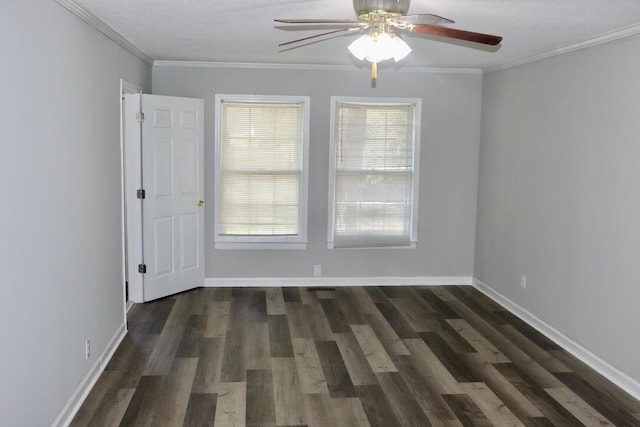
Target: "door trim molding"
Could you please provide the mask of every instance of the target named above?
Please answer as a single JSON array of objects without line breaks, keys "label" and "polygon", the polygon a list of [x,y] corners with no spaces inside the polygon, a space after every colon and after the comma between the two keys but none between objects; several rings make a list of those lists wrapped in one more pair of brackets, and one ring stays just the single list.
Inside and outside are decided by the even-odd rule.
[{"label": "door trim molding", "polygon": [[[141,88],[121,79],[121,85],[120,98],[124,98],[125,108],[121,113],[120,134],[121,138],[122,220],[123,250],[123,290],[128,276],[129,288],[129,299],[134,302],[143,302],[143,296],[142,275],[138,273],[136,266],[142,259],[142,220],[141,203],[135,196],[135,190],[141,186],[140,131],[140,126],[136,126],[135,114],[140,111],[140,98]],[[128,265],[128,274],[124,271]],[[127,104],[131,108],[126,108]]]}]

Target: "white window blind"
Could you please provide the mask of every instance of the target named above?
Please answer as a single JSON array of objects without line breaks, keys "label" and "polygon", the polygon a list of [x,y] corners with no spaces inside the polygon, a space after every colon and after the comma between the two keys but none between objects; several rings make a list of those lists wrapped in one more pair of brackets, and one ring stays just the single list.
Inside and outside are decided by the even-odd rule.
[{"label": "white window blind", "polygon": [[336,102],[334,106],[334,183],[333,248],[383,247],[395,247],[410,246],[415,243],[414,213],[416,208],[417,182],[416,157],[416,103]]},{"label": "white window blind", "polygon": [[307,236],[304,227],[302,203],[306,189],[304,165],[305,117],[305,101],[257,101],[253,100],[221,99],[220,108],[218,146],[218,181],[217,237],[219,241],[254,242],[285,242],[289,240],[298,241]]}]

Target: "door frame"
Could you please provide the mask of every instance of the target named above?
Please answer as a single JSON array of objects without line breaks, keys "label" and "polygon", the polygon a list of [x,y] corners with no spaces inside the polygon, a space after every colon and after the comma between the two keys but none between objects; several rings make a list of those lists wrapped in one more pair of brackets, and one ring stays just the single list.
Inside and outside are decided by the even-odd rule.
[{"label": "door frame", "polygon": [[[141,156],[141,129],[136,120],[136,114],[141,111],[141,98],[142,88],[120,78],[120,97],[121,181],[122,249],[123,299],[125,307],[125,323],[128,309],[135,303],[143,302],[143,277],[137,270],[137,265],[142,262],[142,203],[136,196],[136,190],[141,188],[142,179]],[[127,300],[127,281],[129,291]]]}]

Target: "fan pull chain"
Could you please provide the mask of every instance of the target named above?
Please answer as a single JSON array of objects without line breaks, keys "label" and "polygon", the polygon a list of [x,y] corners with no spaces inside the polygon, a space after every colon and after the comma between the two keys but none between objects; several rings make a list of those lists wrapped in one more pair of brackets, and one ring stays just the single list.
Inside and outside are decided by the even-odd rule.
[{"label": "fan pull chain", "polygon": [[372,66],[371,71],[372,72],[371,76],[374,81],[377,79],[377,62],[372,62]]}]

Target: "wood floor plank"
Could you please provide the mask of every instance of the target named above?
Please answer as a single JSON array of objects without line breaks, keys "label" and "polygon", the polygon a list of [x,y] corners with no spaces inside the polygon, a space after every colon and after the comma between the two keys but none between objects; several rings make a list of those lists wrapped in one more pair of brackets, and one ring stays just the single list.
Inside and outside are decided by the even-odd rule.
[{"label": "wood floor plank", "polygon": [[410,354],[409,351],[402,340],[380,312],[378,312],[364,315],[365,317],[389,354],[396,355],[406,355]]},{"label": "wood floor plank", "polygon": [[442,394],[453,394],[462,392],[458,382],[447,368],[432,350],[422,339],[408,339],[404,341],[411,353],[410,356],[418,369],[427,381],[431,388],[433,387]]},{"label": "wood floor plank", "polygon": [[197,365],[198,358],[176,358],[174,365],[163,386],[164,391],[160,399],[154,403],[159,407],[157,423],[166,423],[166,425],[181,425],[185,417]]},{"label": "wood floor plank", "polygon": [[246,397],[246,425],[258,425],[271,424],[275,425],[276,421],[274,394],[274,387],[271,369],[266,369],[262,370],[247,370]]},{"label": "wood floor plank", "polygon": [[389,300],[403,316],[411,326],[413,330],[417,332],[430,331],[437,331],[440,324],[439,318],[431,307],[423,300],[417,296],[410,296],[412,297],[393,298]]},{"label": "wood floor plank", "polygon": [[629,403],[619,396],[623,393],[615,393],[615,397],[604,391],[598,390],[591,385],[588,381],[574,373],[557,373],[555,376],[561,380],[563,384],[570,389],[606,418],[618,426],[631,426],[635,424],[640,424],[638,419],[630,412],[634,409],[633,402]]},{"label": "wood floor plank", "polygon": [[344,291],[349,293],[358,307],[359,311],[364,315],[368,314],[377,313],[378,310],[374,302],[364,288],[360,287],[349,287]]},{"label": "wood floor plank", "polygon": [[248,322],[246,329],[246,339],[248,344],[245,349],[245,368],[248,370],[259,370],[270,369],[270,359],[271,355],[269,333],[269,325],[265,322]]},{"label": "wood floor plank", "polygon": [[353,333],[349,332],[348,333],[334,334],[335,340],[350,377],[353,384],[357,386],[360,385],[373,385],[377,384],[377,380],[371,367],[364,354],[362,349]]},{"label": "wood floor plank", "polygon": [[300,387],[302,393],[309,394],[317,393],[322,394],[328,394],[329,392],[318,353],[313,339],[303,338],[294,338],[292,341]]},{"label": "wood floor plank", "polygon": [[283,298],[284,298],[284,302],[301,302],[300,292],[299,288],[291,287],[284,287],[286,288],[282,288]]},{"label": "wood floor plank", "polygon": [[494,425],[477,406],[467,394],[454,394],[452,395],[443,395],[444,399],[464,426],[468,426],[489,427]]},{"label": "wood floor plank", "polygon": [[285,302],[286,309],[286,313],[289,324],[290,333],[292,338],[312,338],[312,332],[308,320],[308,305],[306,305],[301,302]]},{"label": "wood floor plank", "polygon": [[282,315],[286,314],[286,312],[282,290],[282,288],[268,288],[265,293],[267,305],[267,315]]},{"label": "wood floor plank", "polygon": [[445,301],[435,294],[431,289],[425,288],[419,288],[417,292],[429,305],[431,307],[444,319],[451,319],[460,318],[460,315],[447,304],[446,305]]},{"label": "wood floor plank", "polygon": [[567,388],[563,387],[557,388],[549,388],[544,390],[550,395],[575,417],[587,427],[604,426],[615,426],[612,422],[590,406],[586,402],[573,392]]},{"label": "wood floor plank", "polygon": [[218,398],[217,394],[201,394],[193,393],[190,397],[185,417],[184,426],[214,427],[217,399]]},{"label": "wood floor plank", "polygon": [[317,395],[312,394],[304,396],[305,405],[308,416],[308,427],[368,427],[370,425],[365,412],[359,399],[353,398],[331,398],[326,395]]},{"label": "wood floor plank", "polygon": [[335,299],[322,299],[320,302],[327,320],[333,333],[344,333],[350,331],[349,324],[346,319],[339,305]]},{"label": "wood floor plank", "polygon": [[209,309],[204,334],[204,338],[210,338],[223,337],[227,329],[230,307],[230,301],[213,301],[213,300],[208,303]]},{"label": "wood floor plank", "polygon": [[220,382],[230,383],[246,381],[246,349],[248,344],[246,338],[246,325],[242,328],[237,328],[233,330],[228,330],[225,338],[222,362],[220,369]]},{"label": "wood floor plank", "polygon": [[539,418],[544,416],[539,409],[528,399],[491,364],[482,358],[474,358],[469,355],[464,358],[467,367],[475,373],[498,397],[513,413],[521,419],[532,418]]},{"label": "wood floor plank", "polygon": [[209,338],[202,341],[201,351],[196,370],[192,391],[193,393],[204,394],[208,394],[217,393],[221,375],[221,370],[224,350],[225,338]]},{"label": "wood floor plank", "polygon": [[473,382],[480,381],[479,377],[475,375],[472,371],[468,370],[461,355],[455,353],[441,337],[437,333],[429,332],[420,332],[419,334],[422,339],[445,367],[458,382]]},{"label": "wood floor plank", "polygon": [[355,337],[372,369],[375,372],[397,372],[397,369],[384,347],[377,337],[372,329],[369,325],[361,325],[353,324],[351,328]]},{"label": "wood floor plank", "polygon": [[324,290],[301,288],[200,288],[144,304],[136,304],[128,314],[129,331],[73,420],[71,426],[243,426],[252,427],[421,426],[452,427],[475,426],[574,426],[597,425],[640,426],[640,403],[495,302],[469,286],[386,287],[340,287]]},{"label": "wood floor plank", "polygon": [[88,424],[90,426],[115,426],[120,425],[123,417],[128,407],[135,392],[135,389],[118,389],[114,391],[115,395],[111,404],[107,407],[102,406],[98,408],[91,419]]},{"label": "wood floor plank", "polygon": [[306,424],[306,420],[305,409],[296,367],[296,361],[292,358],[280,358],[274,357],[272,360],[272,371],[276,421],[278,425],[288,426],[291,425],[301,425]]},{"label": "wood floor plank", "polygon": [[572,372],[566,365],[549,353],[539,347],[532,341],[511,325],[503,325],[498,328],[511,342],[516,344],[520,348],[524,350],[530,357],[544,367],[548,372],[555,373]]},{"label": "wood floor plank", "polygon": [[315,340],[324,341],[333,339],[333,332],[320,303],[315,304],[306,305],[307,313],[307,319],[312,336]]},{"label": "wood floor plank", "polygon": [[176,352],[176,357],[199,357],[201,346],[207,319],[207,315],[189,315],[187,319],[186,326]]},{"label": "wood floor plank", "polygon": [[407,338],[416,338],[417,336],[416,332],[397,309],[389,301],[382,303],[376,303],[376,305],[389,324],[400,338],[406,339]]},{"label": "wood floor plank", "polygon": [[448,319],[447,321],[454,329],[460,335],[479,352],[488,363],[507,363],[511,361],[483,336],[478,332],[464,319]]},{"label": "wood floor plank", "polygon": [[581,361],[570,355],[564,350],[551,350],[550,353],[560,360],[572,370],[573,375],[568,373],[554,374],[564,383],[577,392],[581,387],[575,388],[567,383],[566,380],[575,381],[588,386],[595,390],[601,395],[607,396],[605,401],[598,396],[599,401],[610,403],[610,408],[615,408],[619,405],[622,405],[621,412],[628,413],[640,413],[640,408],[638,408],[638,401],[600,374],[589,367]]},{"label": "wood floor plank", "polygon": [[78,411],[71,425],[73,427],[92,425],[118,425],[123,416],[136,388],[121,389],[116,386],[120,379],[121,372],[114,370],[110,371],[105,371],[100,377],[91,391],[84,404]]},{"label": "wood floor plank", "polygon": [[255,290],[250,294],[249,298],[247,310],[248,322],[267,322],[267,308],[265,291]]},{"label": "wood floor plank", "polygon": [[552,424],[562,426],[582,426],[584,425],[565,408],[555,400],[547,393],[523,371],[517,365],[510,363],[506,364],[495,364],[496,369],[516,387],[528,400],[532,402]]},{"label": "wood floor plank", "polygon": [[244,427],[246,424],[246,382],[222,382],[219,387],[219,391],[217,398],[215,416],[215,426],[236,427]]},{"label": "wood floor plank", "polygon": [[356,391],[367,417],[368,421],[372,427],[386,427],[400,425],[387,398],[385,393],[377,383],[373,385],[360,385],[356,386]]},{"label": "wood floor plank", "polygon": [[495,394],[491,390],[486,384],[480,382],[476,383],[471,383],[461,384],[461,387],[476,405],[493,425],[508,427],[521,427],[524,425]]},{"label": "wood floor plank", "polygon": [[148,360],[144,375],[167,375],[170,370],[176,356],[176,353],[186,327],[189,314],[189,307],[188,300],[183,294],[183,298],[179,298],[174,305],[172,310],[167,319],[164,327]]},{"label": "wood floor plank", "polygon": [[341,289],[340,289],[338,293],[337,301],[341,311],[343,314],[348,325],[357,325],[368,324],[364,317],[364,313],[360,309],[359,305],[358,305],[350,294]]},{"label": "wood floor plank", "polygon": [[396,356],[394,360],[405,382],[412,393],[416,401],[433,425],[455,425],[457,418],[443,399],[439,387],[435,384],[430,371],[424,369],[425,365],[420,366],[411,356]]},{"label": "wood floor plank", "polygon": [[288,357],[293,358],[293,350],[291,342],[291,336],[288,324],[288,319],[286,315],[269,315],[268,320],[271,357]]},{"label": "wood floor plank", "polygon": [[331,397],[356,397],[355,389],[345,364],[343,360],[338,347],[335,341],[316,341],[316,346],[324,375]]},{"label": "wood floor plank", "polygon": [[314,304],[318,304],[319,300],[315,291],[311,290],[313,288],[302,288],[299,290],[301,302],[306,305]]},{"label": "wood floor plank", "polygon": [[156,410],[155,401],[160,399],[162,391],[164,378],[161,376],[143,376],[140,379],[133,395],[122,419],[121,425],[126,426],[154,426],[156,422]]},{"label": "wood floor plank", "polygon": [[388,399],[396,417],[402,426],[428,427],[432,425],[412,395],[411,391],[407,386],[399,372],[382,372],[376,374],[381,387]]}]

